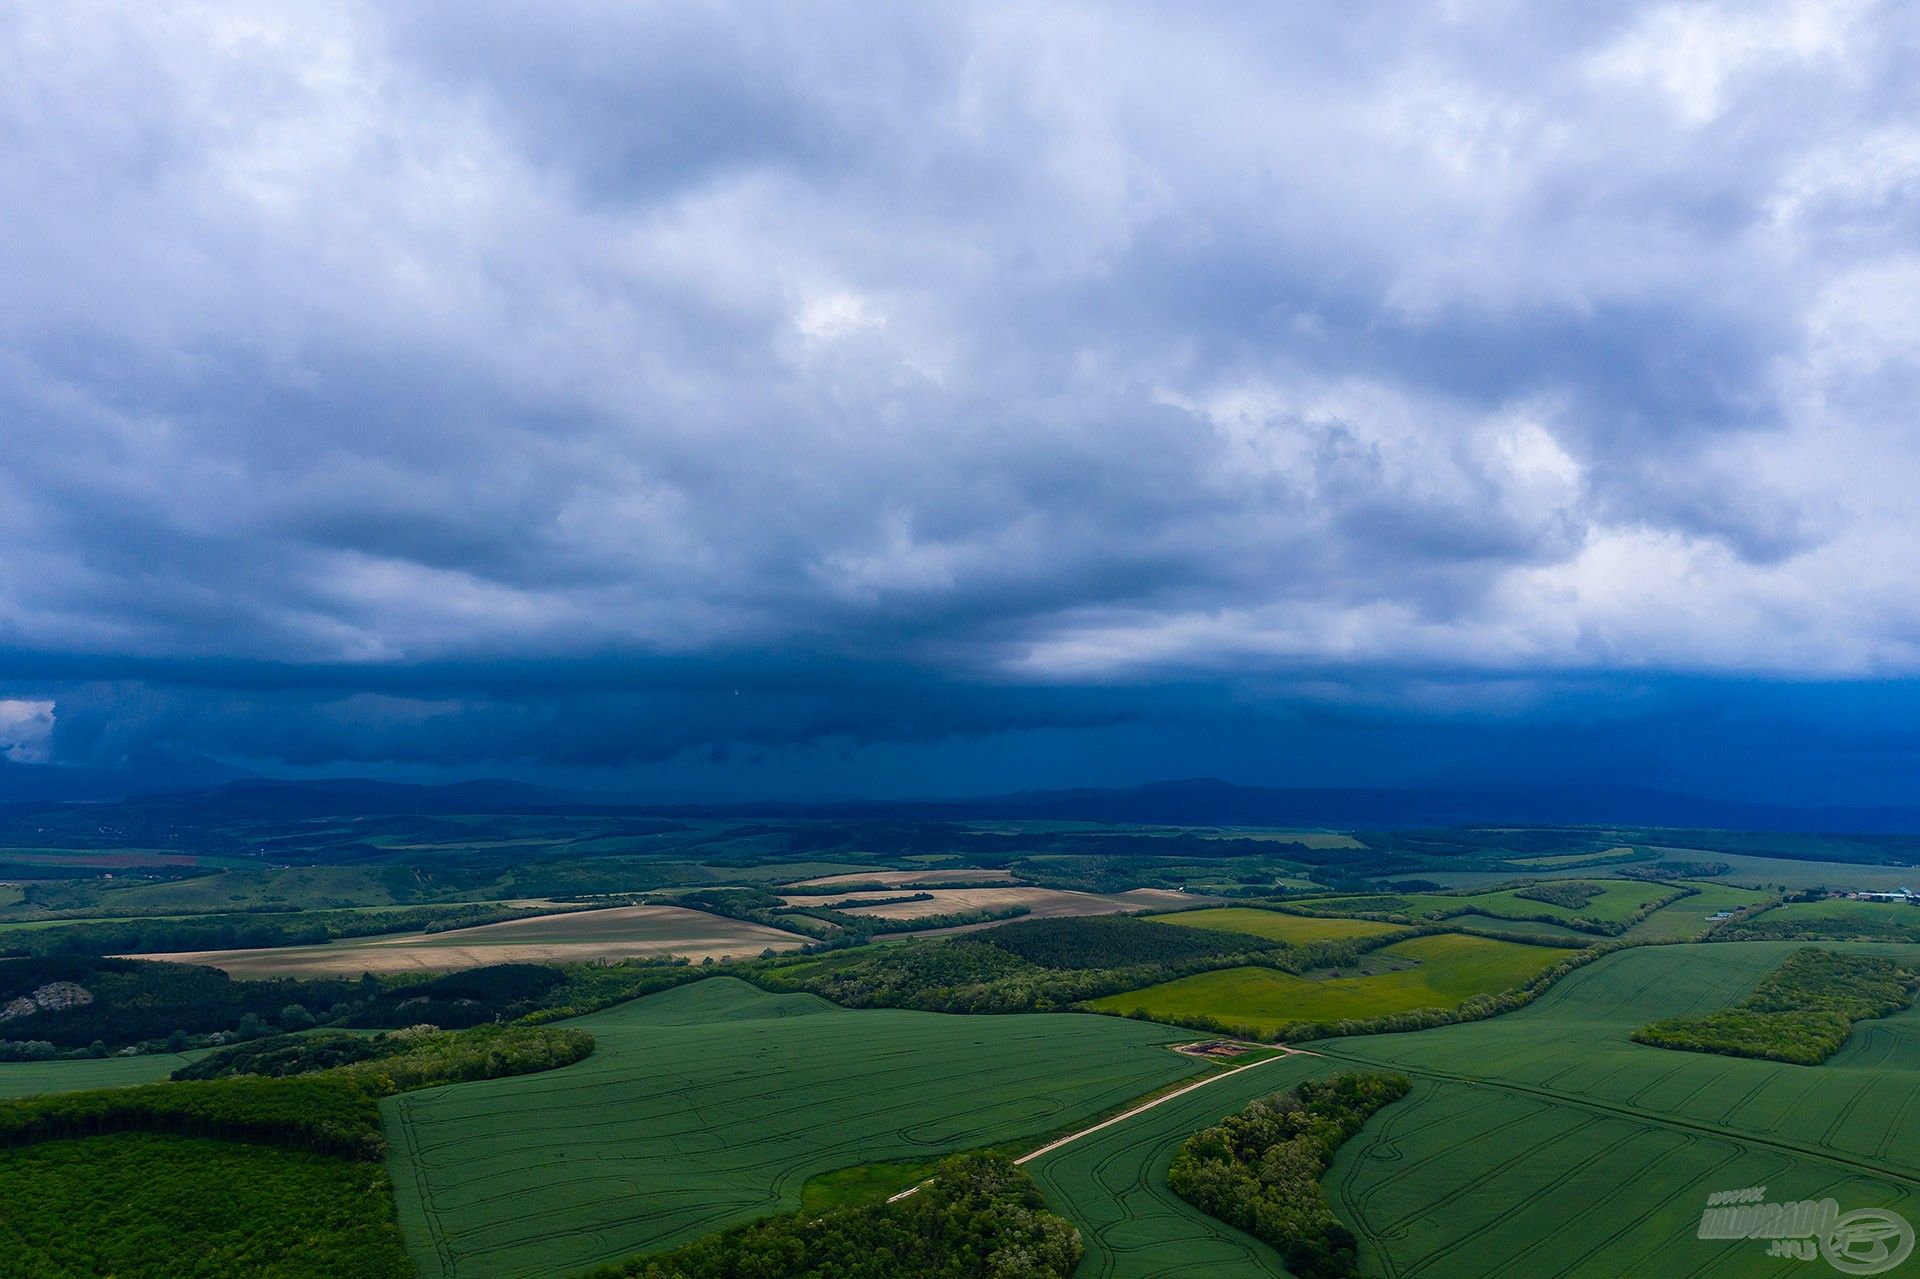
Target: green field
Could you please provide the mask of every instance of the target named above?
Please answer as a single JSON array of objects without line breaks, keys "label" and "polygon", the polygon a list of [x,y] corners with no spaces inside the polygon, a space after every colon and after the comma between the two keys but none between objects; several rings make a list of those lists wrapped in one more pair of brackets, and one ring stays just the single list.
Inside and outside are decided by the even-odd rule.
[{"label": "green field", "polygon": [[1438,934],[1396,943],[1373,953],[1384,960],[1409,963],[1413,966],[1361,976],[1310,978],[1267,968],[1245,967],[1212,971],[1089,1002],[1102,1011],[1177,1018],[1204,1015],[1269,1034],[1294,1022],[1358,1019],[1424,1008],[1453,1008],[1474,995],[1516,987],[1574,952],[1564,948],[1531,946],[1502,940],[1454,934]]},{"label": "green field", "polygon": [[257,1276],[263,1279],[411,1279],[412,1269],[393,1220],[386,1177],[378,1164],[263,1146],[144,1133],[117,1134],[52,1141],[0,1153],[0,1276],[23,1279],[179,1279],[183,1276]]},{"label": "green field", "polygon": [[1662,847],[1656,850],[1665,857],[1725,863],[1731,870],[1716,880],[1747,887],[1783,885],[1790,890],[1824,886],[1855,891],[1892,891],[1905,886],[1920,887],[1920,870],[1911,867],[1766,857],[1718,851]]},{"label": "green field", "polygon": [[1226,1077],[1120,1125],[1100,1131],[1026,1165],[1054,1209],[1080,1227],[1087,1253],[1074,1279],[1258,1279],[1287,1279],[1280,1257],[1264,1243],[1216,1219],[1174,1195],[1167,1185],[1167,1170],[1175,1150],[1188,1136],[1252,1102],[1334,1067],[1321,1058],[1295,1054]]},{"label": "green field", "polygon": [[173,1071],[206,1055],[210,1048],[175,1054],[167,1053],[43,1062],[0,1062],[0,1098],[149,1083],[165,1079]]},{"label": "green field", "polygon": [[1543,915],[1560,921],[1591,920],[1610,923],[1623,921],[1647,904],[1672,893],[1672,887],[1643,881],[1583,877],[1554,879],[1555,884],[1585,883],[1602,891],[1577,909],[1518,896],[1520,888],[1474,894],[1390,893],[1377,897],[1346,897],[1308,900],[1299,904],[1305,909],[1342,914],[1395,914],[1423,920],[1441,919],[1462,911],[1508,919]]},{"label": "green field", "polygon": [[1651,859],[1656,855],[1651,851],[1642,851],[1622,845],[1595,852],[1509,858],[1512,865],[1534,868],[1551,868],[1584,865],[1599,862],[1618,864]]},{"label": "green field", "polygon": [[1745,924],[1750,935],[1782,938],[1824,938],[1911,942],[1920,942],[1920,907],[1899,903],[1870,902],[1847,899],[1832,899],[1815,902],[1787,903],[1752,918]]},{"label": "green field", "polygon": [[1772,895],[1766,892],[1710,881],[1693,881],[1685,885],[1700,890],[1697,894],[1681,898],[1655,911],[1629,928],[1624,936],[1637,940],[1656,941],[1697,939],[1715,926],[1708,917],[1719,912],[1736,910],[1763,902]]},{"label": "green field", "polygon": [[1196,1063],[1159,1047],[1188,1037],[1164,1027],[1082,1015],[954,1016],[892,1010],[848,1011],[808,995],[769,995],[734,979],[718,978],[656,995],[571,1023],[594,1032],[600,1047],[587,1062],[544,1074],[409,1093],[384,1103],[401,1223],[423,1274],[444,1276],[548,1276],[687,1241],[727,1225],[799,1206],[801,1187],[815,1174],[871,1162],[919,1157],[1045,1136],[1196,1072]]},{"label": "green field", "polygon": [[1296,944],[1374,936],[1403,930],[1403,926],[1368,920],[1308,917],[1255,908],[1221,908],[1147,916],[1154,921],[1184,926],[1244,933],[1272,940]]},{"label": "green field", "polygon": [[1448,927],[1512,937],[1553,938],[1561,940],[1570,946],[1583,947],[1595,944],[1605,939],[1594,934],[1560,924],[1534,920],[1516,920],[1475,913],[1449,917],[1445,922]]},{"label": "green field", "polygon": [[1882,1206],[1914,1216],[1920,1191],[1920,1143],[1911,1122],[1920,1103],[1920,1017],[1911,1012],[1863,1026],[1842,1052],[1818,1068],[1653,1049],[1628,1041],[1632,1029],[1654,1019],[1718,1011],[1742,997],[1794,949],[1789,944],[1746,943],[1645,948],[1614,955],[1573,974],[1531,1005],[1505,1017],[1420,1032],[1329,1041],[1312,1046],[1334,1062],[1384,1065],[1416,1075],[1416,1092],[1340,1152],[1327,1184],[1337,1211],[1361,1236],[1368,1273],[1474,1279],[1568,1276],[1769,1274],[1763,1244],[1703,1242],[1693,1236],[1710,1192],[1764,1184],[1770,1201],[1835,1195],[1843,1209]]}]

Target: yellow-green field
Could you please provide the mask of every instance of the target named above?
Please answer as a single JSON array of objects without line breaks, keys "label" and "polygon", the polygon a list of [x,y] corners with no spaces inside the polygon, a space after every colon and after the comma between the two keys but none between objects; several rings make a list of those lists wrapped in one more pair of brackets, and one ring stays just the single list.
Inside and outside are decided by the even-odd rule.
[{"label": "yellow-green field", "polygon": [[1358,976],[1311,978],[1256,966],[1212,971],[1093,1001],[1089,1005],[1102,1011],[1174,1018],[1204,1016],[1270,1033],[1295,1022],[1359,1019],[1426,1008],[1452,1009],[1475,995],[1515,988],[1575,952],[1566,948],[1533,946],[1483,937],[1444,934],[1414,938],[1382,948],[1374,954],[1389,961],[1409,961],[1410,967]]},{"label": "yellow-green field", "polygon": [[1307,900],[1299,904],[1307,910],[1342,914],[1395,914],[1417,919],[1437,920],[1468,911],[1501,918],[1548,917],[1562,921],[1591,920],[1607,923],[1623,921],[1640,909],[1676,891],[1668,885],[1645,881],[1586,877],[1554,880],[1555,885],[1587,884],[1600,891],[1577,909],[1518,895],[1526,889],[1508,889],[1475,894],[1440,894],[1432,893],[1384,894]]},{"label": "yellow-green field", "polygon": [[1154,921],[1184,926],[1244,933],[1268,939],[1297,944],[1375,936],[1387,933],[1405,931],[1405,926],[1365,919],[1311,917],[1255,908],[1233,907],[1148,916]]}]

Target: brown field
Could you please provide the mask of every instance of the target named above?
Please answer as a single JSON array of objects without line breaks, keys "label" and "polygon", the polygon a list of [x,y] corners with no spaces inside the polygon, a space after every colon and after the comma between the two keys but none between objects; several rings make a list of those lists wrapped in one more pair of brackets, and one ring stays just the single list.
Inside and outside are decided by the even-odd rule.
[{"label": "brown field", "polygon": [[1015,877],[1008,871],[959,867],[906,871],[882,871],[846,873],[795,882],[795,887],[830,887],[842,884],[880,884],[892,886],[907,886],[941,883],[991,881],[1011,883]]},{"label": "brown field", "polygon": [[672,906],[631,906],[536,917],[436,933],[409,933],[308,946],[141,955],[136,957],[221,967],[236,978],[357,975],[362,972],[442,971],[513,962],[579,962],[672,956],[693,959],[758,956],[764,949],[787,950],[805,943],[804,937],[752,923]]},{"label": "brown field", "polygon": [[[1196,896],[1162,889],[1138,889],[1116,894],[1097,894],[1032,887],[1014,886],[926,890],[932,899],[862,909],[857,905],[840,907],[849,913],[888,919],[907,920],[974,910],[989,910],[1018,905],[1028,907],[1028,918],[1040,918],[1110,914],[1132,911],[1163,910],[1172,905],[1193,905]],[[848,894],[845,901],[880,900],[900,895],[896,890]],[[819,899],[795,898],[801,904]]]}]

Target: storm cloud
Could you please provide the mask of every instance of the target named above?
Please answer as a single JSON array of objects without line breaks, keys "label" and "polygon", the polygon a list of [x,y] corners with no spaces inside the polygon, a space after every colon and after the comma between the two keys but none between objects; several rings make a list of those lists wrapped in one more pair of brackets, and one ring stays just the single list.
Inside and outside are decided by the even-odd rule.
[{"label": "storm cloud", "polygon": [[164,745],[252,761],[573,767],[1041,731],[1331,714],[1376,701],[1403,723],[1437,715],[1420,688],[1501,718],[1611,677],[1668,690],[1704,682],[1905,679],[1920,667],[1920,448],[1920,13],[1896,3],[1241,5],[758,5],[711,3],[124,5],[26,2],[0,18],[0,629],[7,754],[89,760]]}]

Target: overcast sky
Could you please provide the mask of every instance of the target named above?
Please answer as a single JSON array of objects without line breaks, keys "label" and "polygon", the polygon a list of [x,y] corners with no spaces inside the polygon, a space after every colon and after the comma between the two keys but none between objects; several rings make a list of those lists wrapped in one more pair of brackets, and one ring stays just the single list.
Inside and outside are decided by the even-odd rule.
[{"label": "overcast sky", "polygon": [[1920,8],[1896,3],[972,4],[460,3],[139,6],[23,0],[0,19],[0,756],[90,764],[190,751],[256,768],[435,776],[494,772],[592,784],[746,792],[933,792],[1218,773],[1257,782],[1421,781],[1526,769],[1736,793],[1914,799],[1920,635]]}]

